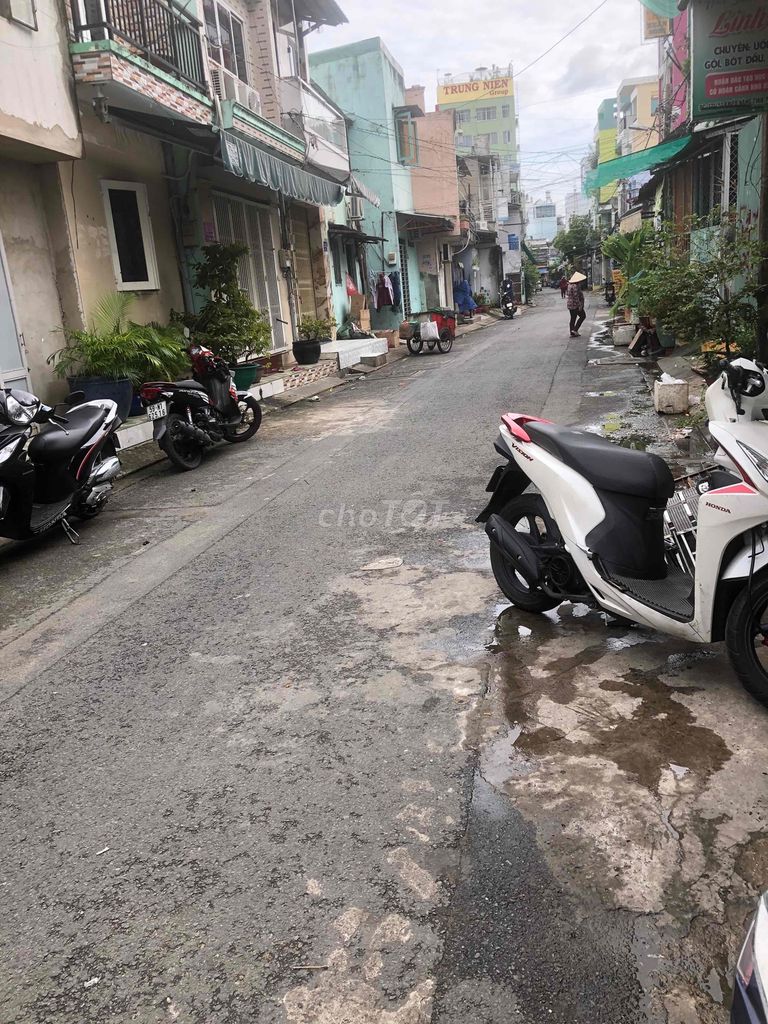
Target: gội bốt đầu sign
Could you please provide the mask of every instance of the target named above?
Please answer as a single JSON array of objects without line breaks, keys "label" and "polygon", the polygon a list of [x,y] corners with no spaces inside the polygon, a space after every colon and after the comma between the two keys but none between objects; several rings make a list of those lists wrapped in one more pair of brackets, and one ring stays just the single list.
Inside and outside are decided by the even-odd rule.
[{"label": "g\u1ed9i b\u1ed1t \u0111\u1ea7u sign", "polygon": [[768,3],[757,0],[693,0],[690,6],[691,30],[691,117],[695,120],[716,120],[768,110]]}]

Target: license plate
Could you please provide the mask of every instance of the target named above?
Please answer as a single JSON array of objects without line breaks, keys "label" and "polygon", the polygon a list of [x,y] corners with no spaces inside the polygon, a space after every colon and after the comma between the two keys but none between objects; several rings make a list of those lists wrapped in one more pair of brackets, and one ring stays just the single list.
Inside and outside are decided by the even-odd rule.
[{"label": "license plate", "polygon": [[167,404],[164,400],[163,401],[147,406],[146,411],[148,419],[153,421],[164,418],[167,414]]}]

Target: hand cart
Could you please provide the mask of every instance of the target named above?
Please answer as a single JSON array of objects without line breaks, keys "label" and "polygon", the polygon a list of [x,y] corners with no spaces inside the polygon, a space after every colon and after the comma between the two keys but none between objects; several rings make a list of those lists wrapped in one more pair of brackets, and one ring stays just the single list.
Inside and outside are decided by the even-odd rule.
[{"label": "hand cart", "polygon": [[[411,318],[400,326],[400,337],[405,340],[410,353],[416,355],[421,353],[425,344],[430,352],[437,347],[438,351],[443,354],[450,352],[455,338],[456,322],[456,314],[454,310],[434,308],[421,312],[412,314]],[[422,338],[422,324],[433,322],[437,329],[437,338]]]}]

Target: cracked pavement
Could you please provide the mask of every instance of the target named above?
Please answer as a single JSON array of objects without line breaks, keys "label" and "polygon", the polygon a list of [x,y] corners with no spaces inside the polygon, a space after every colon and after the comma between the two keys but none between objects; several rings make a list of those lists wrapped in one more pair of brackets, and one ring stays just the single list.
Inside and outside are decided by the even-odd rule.
[{"label": "cracked pavement", "polygon": [[165,462],[124,480],[103,516],[84,525],[79,549],[55,535],[38,544],[0,546],[1,750],[0,1002],[3,1024],[180,1023],[187,1024],[542,1024],[725,1024],[735,955],[757,894],[768,884],[767,770],[768,715],[741,691],[719,646],[698,648],[637,629],[607,626],[602,616],[580,604],[533,618],[506,606],[489,571],[486,536],[474,522],[497,457],[492,447],[500,413],[515,407],[562,422],[597,425],[643,401],[641,374],[589,340],[570,342],[560,296],[552,293],[520,318],[462,338],[451,354],[404,359],[313,404],[270,415],[254,443],[212,452],[196,474],[176,475]]}]

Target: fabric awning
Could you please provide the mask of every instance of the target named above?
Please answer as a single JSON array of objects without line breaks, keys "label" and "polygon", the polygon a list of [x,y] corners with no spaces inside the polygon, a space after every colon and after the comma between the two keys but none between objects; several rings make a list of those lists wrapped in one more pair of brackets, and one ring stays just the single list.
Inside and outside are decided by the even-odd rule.
[{"label": "fabric awning", "polygon": [[221,131],[221,151],[224,164],[230,172],[251,182],[265,187],[297,200],[315,205],[334,206],[341,202],[344,196],[344,190],[338,183],[327,180],[296,166],[229,132]]},{"label": "fabric awning", "polygon": [[641,4],[649,10],[660,17],[673,18],[677,16],[680,12],[678,5],[678,0],[640,0]]},{"label": "fabric awning", "polygon": [[635,174],[664,163],[680,153],[691,141],[692,135],[686,135],[679,138],[600,164],[586,176],[584,184],[585,195],[615,181],[631,178]]},{"label": "fabric awning", "polygon": [[329,234],[334,235],[354,241],[364,243],[378,243],[386,240],[382,237],[369,235],[357,229],[344,225],[329,223],[328,228]]},{"label": "fabric awning", "polygon": [[381,200],[379,196],[352,174],[351,173],[348,184],[351,194],[359,196],[368,200],[375,208],[380,208],[381,204]]},{"label": "fabric awning", "polygon": [[417,213],[413,213],[397,212],[397,219],[399,223],[406,231],[419,230],[430,230],[444,233],[448,232],[452,233],[454,229],[454,221],[450,218],[446,216]]}]

